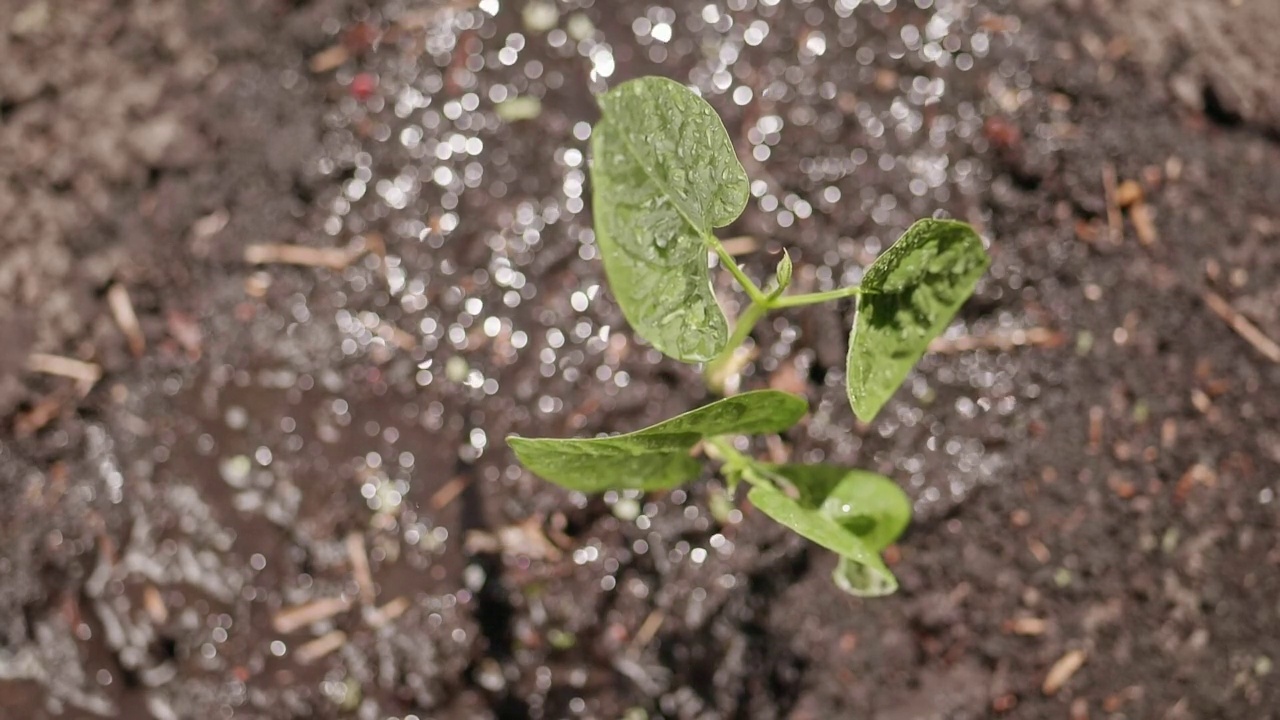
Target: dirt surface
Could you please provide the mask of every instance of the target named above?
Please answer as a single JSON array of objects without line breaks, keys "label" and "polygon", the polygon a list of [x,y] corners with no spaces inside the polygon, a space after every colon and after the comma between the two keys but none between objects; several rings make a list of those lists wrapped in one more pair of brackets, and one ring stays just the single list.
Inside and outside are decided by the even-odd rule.
[{"label": "dirt surface", "polygon": [[[1276,718],[1280,699],[1274,664],[1280,656],[1280,367],[1265,339],[1280,339],[1280,155],[1275,52],[1266,52],[1267,3],[1051,3],[1029,0],[648,3],[81,1],[0,3],[0,578],[0,718],[877,718]],[[916,502],[916,521],[889,555],[903,588],[888,600],[852,601],[829,584],[834,560],[742,505],[729,511],[716,480],[667,494],[587,498],[559,491],[522,472],[500,441],[507,433],[561,436],[637,428],[705,400],[698,376],[634,340],[605,289],[591,234],[585,159],[595,91],[648,72],[691,82],[720,110],[754,184],[749,210],[725,235],[756,237],[747,270],[761,277],[789,247],[799,285],[821,290],[850,280],[913,219],[940,211],[976,223],[990,239],[994,266],[954,327],[872,426],[856,424],[843,396],[842,361],[852,305],[788,312],[755,332],[760,354],[743,383],[801,391],[815,412],[770,452],[879,470],[902,483]]]},{"label": "dirt surface", "polygon": [[1198,3],[1141,0],[1101,5],[1101,12],[1121,38],[1132,45],[1136,58],[1150,69],[1152,77],[1162,79],[1171,95],[1192,108],[1218,115],[1218,120],[1247,123],[1275,137],[1280,135],[1280,100],[1274,91],[1276,79],[1280,77],[1280,60],[1274,52],[1276,44],[1267,31],[1280,21],[1280,7],[1273,3],[1257,2]]}]

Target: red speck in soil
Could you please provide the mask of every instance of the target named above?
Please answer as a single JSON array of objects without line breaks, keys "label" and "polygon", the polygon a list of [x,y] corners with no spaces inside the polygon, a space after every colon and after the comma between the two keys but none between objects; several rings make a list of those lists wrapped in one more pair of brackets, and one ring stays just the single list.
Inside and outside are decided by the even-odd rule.
[{"label": "red speck in soil", "polygon": [[352,80],[350,90],[352,96],[361,101],[366,100],[371,97],[377,88],[378,82],[376,75],[369,73],[358,73]]},{"label": "red speck in soil", "polygon": [[1019,128],[1006,119],[996,116],[988,119],[984,124],[984,134],[993,147],[998,150],[1016,149],[1022,145],[1022,134]]}]

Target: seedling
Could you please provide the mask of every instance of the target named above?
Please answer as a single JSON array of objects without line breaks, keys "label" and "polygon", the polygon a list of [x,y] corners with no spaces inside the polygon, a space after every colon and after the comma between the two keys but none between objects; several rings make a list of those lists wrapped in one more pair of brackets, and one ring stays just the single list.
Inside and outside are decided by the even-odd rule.
[{"label": "seedling", "polygon": [[[767,289],[757,286],[734,261],[712,230],[732,223],[744,211],[750,187],[725,128],[711,106],[688,88],[665,78],[649,77],[623,83],[599,98],[603,118],[593,128],[591,156],[595,234],[610,289],[634,331],[667,356],[686,363],[702,363],[710,387],[719,387],[735,356],[759,320],[770,311],[857,297],[857,309],[847,357],[847,392],[855,415],[866,422],[875,417],[937,335],[945,329],[990,263],[977,233],[963,222],[927,219],[916,223],[866,270],[861,284],[823,292],[787,295],[794,267],[785,252]],[[878,474],[826,465],[769,464],[743,453],[736,439],[742,436],[785,432],[808,412],[805,399],[770,389],[727,397],[647,428],[622,435],[584,439],[506,439],[520,461],[537,475],[570,489],[590,493],[624,489],[663,491],[697,479],[703,471],[699,456],[713,459],[731,491],[746,481],[749,501],[766,515],[840,556],[833,580],[844,591],[865,597],[891,594],[898,584],[879,554],[906,529],[911,505],[898,485]],[[730,329],[710,283],[708,253],[716,255],[751,300]]]}]

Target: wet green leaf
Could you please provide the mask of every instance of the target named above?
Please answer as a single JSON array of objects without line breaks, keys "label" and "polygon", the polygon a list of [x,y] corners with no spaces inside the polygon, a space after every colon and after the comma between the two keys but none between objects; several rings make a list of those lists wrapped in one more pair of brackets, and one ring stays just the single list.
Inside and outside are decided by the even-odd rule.
[{"label": "wet green leaf", "polygon": [[603,116],[593,129],[591,173],[596,237],[611,290],[633,329],[663,353],[687,363],[711,360],[727,343],[729,327],[710,286],[706,239],[714,228],[729,224],[743,212],[749,192],[748,181],[722,122],[710,106],[688,88],[666,78],[648,77],[624,83],[599,98]]},{"label": "wet green leaf", "polygon": [[792,498],[781,490],[767,485],[756,485],[747,496],[761,511],[810,540],[839,554],[840,560],[833,575],[836,585],[845,591],[858,596],[873,597],[890,594],[896,590],[897,582],[878,554],[896,539],[906,527],[910,516],[910,502],[900,488],[887,478],[873,473],[825,465],[764,465],[765,472],[781,478],[796,488],[797,497]]},{"label": "wet green leaf", "polygon": [[860,597],[881,597],[892,594],[898,589],[898,582],[891,572],[884,568],[882,562],[878,565],[863,564],[847,556],[841,556],[832,575],[833,583],[843,592]]},{"label": "wet green leaf", "polygon": [[569,489],[592,493],[615,489],[635,488],[651,490],[673,487],[693,479],[699,474],[700,465],[687,453],[702,437],[695,433],[645,434],[634,433],[626,435],[586,439],[540,439],[509,437],[508,443],[522,464],[541,477]]},{"label": "wet green leaf", "polygon": [[779,391],[763,390],[726,398],[639,431],[616,436],[587,439],[537,439],[508,437],[507,441],[522,464],[545,479],[573,490],[592,493],[613,489],[633,489],[652,490],[673,487],[698,477],[700,466],[688,453],[703,438],[728,434],[754,434],[780,432],[790,427],[808,411],[805,399]]},{"label": "wet green leaf", "polygon": [[906,528],[911,516],[911,501],[898,485],[888,478],[872,472],[823,464],[805,465],[790,464],[770,466],[771,471],[787,479],[800,492],[800,502],[806,506],[819,509],[822,513],[853,531],[874,551],[879,552],[894,542]]},{"label": "wet green leaf", "polygon": [[847,377],[848,396],[856,415],[864,421],[872,420],[900,385],[933,339],[943,332],[963,303],[968,299],[989,263],[979,235],[968,225],[954,220],[919,220],[868,268],[861,286],[856,320],[850,337]]}]

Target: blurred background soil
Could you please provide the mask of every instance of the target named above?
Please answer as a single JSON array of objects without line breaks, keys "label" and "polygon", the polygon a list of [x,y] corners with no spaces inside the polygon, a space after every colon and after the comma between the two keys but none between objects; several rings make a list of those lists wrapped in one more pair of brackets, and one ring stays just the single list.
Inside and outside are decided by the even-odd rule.
[{"label": "blurred background soil", "polygon": [[[0,14],[0,718],[879,718],[1280,718],[1280,242],[1280,4],[1245,0],[715,0],[681,1],[5,0]],[[744,387],[781,387],[809,398],[811,419],[761,454],[868,467],[900,481],[916,503],[917,520],[889,556],[903,587],[896,597],[864,602],[839,595],[828,581],[834,560],[727,498],[714,479],[674,493],[583,498],[542,483],[515,466],[501,439],[508,433],[559,436],[634,429],[707,399],[698,376],[632,339],[606,289],[591,235],[585,156],[596,91],[653,72],[695,85],[721,113],[754,184],[748,211],[726,234],[758,277],[789,247],[802,288],[848,282],[913,219],[939,211],[976,223],[990,240],[993,268],[957,322],[873,425],[855,423],[841,387],[850,304],[792,311],[761,327]]]}]

